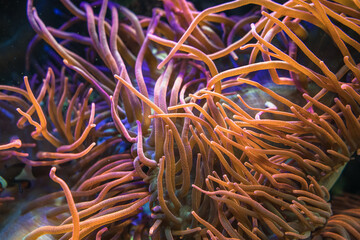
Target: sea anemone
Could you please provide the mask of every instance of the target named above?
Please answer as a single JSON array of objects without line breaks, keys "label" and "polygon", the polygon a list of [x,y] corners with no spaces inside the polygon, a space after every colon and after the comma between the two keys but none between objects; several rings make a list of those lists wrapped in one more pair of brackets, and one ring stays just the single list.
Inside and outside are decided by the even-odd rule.
[{"label": "sea anemone", "polygon": [[[63,5],[73,16],[57,28],[47,26],[39,16],[32,0],[28,0],[27,11],[29,21],[37,35],[28,47],[27,58],[29,71],[36,71],[42,82],[24,76],[24,88],[1,86],[1,100],[19,113],[18,128],[23,128],[27,122],[33,127],[31,135],[37,147],[28,153],[25,147],[11,154],[28,168],[47,167],[51,179],[63,188],[25,204],[21,214],[44,214],[39,226],[28,232],[24,239],[31,240],[49,234],[61,239],[341,239],[358,239],[360,235],[360,207],[353,200],[344,208],[332,207],[329,192],[345,166],[360,147],[360,26],[360,5],[357,1],[291,0],[282,4],[268,0],[245,1],[238,0],[211,7],[199,12],[192,3],[181,0],[163,0],[163,8],[154,8],[151,17],[138,16],[123,6],[104,0],[77,5],[69,0],[62,0]],[[36,60],[34,52],[42,47],[41,40],[46,41],[49,57]],[[22,147],[19,139],[0,147],[0,151],[14,146]],[[359,199],[349,195],[348,199]]]}]

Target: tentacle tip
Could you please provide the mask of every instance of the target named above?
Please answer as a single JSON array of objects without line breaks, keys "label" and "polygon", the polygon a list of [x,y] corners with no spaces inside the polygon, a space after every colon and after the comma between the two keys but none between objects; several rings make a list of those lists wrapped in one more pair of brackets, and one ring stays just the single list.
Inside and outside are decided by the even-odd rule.
[{"label": "tentacle tip", "polygon": [[166,63],[165,60],[167,59],[163,60],[162,62],[158,64],[157,69],[160,70],[163,68]]},{"label": "tentacle tip", "polygon": [[49,173],[50,178],[53,178],[55,176],[56,168],[57,167],[52,167]]}]

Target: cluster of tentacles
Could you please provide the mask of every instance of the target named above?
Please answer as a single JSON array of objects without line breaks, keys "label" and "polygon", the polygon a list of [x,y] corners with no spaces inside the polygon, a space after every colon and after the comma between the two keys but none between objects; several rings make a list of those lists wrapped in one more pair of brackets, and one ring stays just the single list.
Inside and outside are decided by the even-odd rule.
[{"label": "cluster of tentacles", "polygon": [[[61,239],[198,239],[360,239],[360,214],[359,197],[350,195],[334,201],[332,209],[329,191],[347,163],[360,147],[360,1],[292,0],[282,4],[267,0],[239,0],[197,11],[192,3],[181,0],[163,0],[163,9],[154,7],[152,17],[138,16],[124,7],[106,0],[77,5],[69,0],[60,0],[73,17],[57,28],[47,26],[39,16],[32,0],[28,0],[27,15],[37,35],[27,49],[28,68],[38,72],[31,80],[24,76],[24,87],[0,86],[1,111],[20,129],[30,125],[32,139],[0,139],[0,166],[23,162],[27,174],[39,167],[48,167],[50,178],[61,186],[62,190],[42,196],[26,205],[23,214],[45,208],[46,223],[30,232],[24,239],[31,240],[49,233]],[[45,65],[34,57],[42,45],[44,40],[51,48]],[[11,195],[5,197],[7,182],[2,176],[0,181],[3,191],[0,202],[14,199]],[[245,14],[234,15],[238,11]]]}]

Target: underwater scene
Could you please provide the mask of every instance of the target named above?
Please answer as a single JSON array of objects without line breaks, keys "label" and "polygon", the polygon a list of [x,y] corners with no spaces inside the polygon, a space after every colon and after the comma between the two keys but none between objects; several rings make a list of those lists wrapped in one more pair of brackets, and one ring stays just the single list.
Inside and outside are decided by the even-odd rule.
[{"label": "underwater scene", "polygon": [[232,1],[174,0],[1,0],[0,8],[0,240],[70,239],[105,240],[177,240],[282,240],[360,240],[360,0],[236,0]]}]

